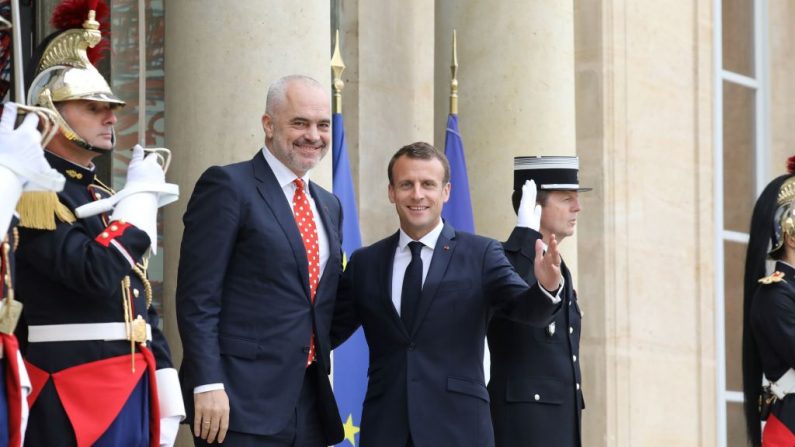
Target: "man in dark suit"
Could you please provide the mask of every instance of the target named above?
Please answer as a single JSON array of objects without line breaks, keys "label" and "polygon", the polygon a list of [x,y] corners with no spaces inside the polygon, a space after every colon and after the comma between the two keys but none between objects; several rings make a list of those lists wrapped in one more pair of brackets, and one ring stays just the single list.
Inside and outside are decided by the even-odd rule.
[{"label": "man in dark suit", "polygon": [[445,155],[426,143],[415,143],[400,149],[389,162],[389,200],[395,204],[401,229],[393,235],[354,253],[345,271],[338,296],[331,342],[338,345],[362,324],[370,352],[369,382],[363,409],[360,443],[361,447],[380,447],[493,446],[494,441],[482,364],[486,327],[493,312],[498,309],[520,320],[545,326],[559,306],[556,294],[560,284],[559,258],[556,242],[552,240],[547,254],[537,253],[536,274],[538,281],[530,287],[512,270],[497,241],[458,231],[440,219],[442,204],[450,197],[449,166]]},{"label": "man in dark suit", "polygon": [[342,440],[342,429],[329,381],[329,331],[341,266],[341,207],[336,197],[309,180],[308,173],[328,151],[331,121],[328,92],[316,80],[303,76],[287,76],[270,85],[263,122],[266,146],[249,161],[209,169],[199,178],[185,215],[176,300],[179,329],[184,348],[184,359],[180,372],[196,445],[220,443],[237,446],[276,446],[323,447]]},{"label": "man in dark suit", "polygon": [[[525,446],[530,447],[550,446],[573,447],[581,445],[580,420],[584,404],[581,386],[579,347],[582,314],[578,306],[572,278],[566,263],[561,263],[563,279],[562,309],[547,327],[533,327],[498,313],[488,327],[488,338],[491,361],[489,391],[497,447]],[[503,245],[507,257],[518,273],[530,283],[535,281],[533,267],[538,241],[562,240],[573,234],[580,206],[577,192],[591,190],[578,186],[578,157],[516,157],[514,165],[514,187],[513,204],[518,216],[517,226]]]}]

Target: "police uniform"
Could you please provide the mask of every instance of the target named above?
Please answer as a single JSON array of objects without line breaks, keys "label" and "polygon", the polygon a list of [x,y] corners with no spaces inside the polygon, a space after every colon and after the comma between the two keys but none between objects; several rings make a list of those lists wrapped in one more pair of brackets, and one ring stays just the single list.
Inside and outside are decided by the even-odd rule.
[{"label": "police uniform", "polygon": [[[549,326],[540,329],[496,315],[488,328],[488,340],[491,357],[491,373],[488,388],[491,398],[491,409],[497,446],[580,446],[580,414],[584,407],[579,362],[579,343],[581,328],[581,315],[569,270],[564,262],[561,267],[564,283],[562,308]],[[529,284],[534,283],[533,266],[535,241],[542,235],[532,229],[516,227],[503,245],[506,256],[517,271]]]},{"label": "police uniform", "polygon": [[[582,316],[570,272],[562,261],[563,290],[559,295],[563,301],[561,310],[556,314],[552,323],[543,328],[537,328],[511,320],[498,314],[491,320],[487,334],[491,359],[489,390],[496,447],[534,447],[539,446],[572,447],[581,445],[581,413],[584,408],[579,355]],[[522,186],[526,180],[534,180],[541,189],[586,191],[590,188],[580,188],[577,179],[577,157],[517,157],[515,161],[514,180],[514,207],[518,210]],[[541,233],[533,229],[516,226],[503,246],[506,256],[518,273],[530,284],[536,282],[533,271],[536,241],[542,238]]]}]

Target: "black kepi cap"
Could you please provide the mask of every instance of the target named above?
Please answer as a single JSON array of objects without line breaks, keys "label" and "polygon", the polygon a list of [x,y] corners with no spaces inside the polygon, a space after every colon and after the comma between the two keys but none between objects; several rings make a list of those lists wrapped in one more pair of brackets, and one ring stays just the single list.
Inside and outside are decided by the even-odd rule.
[{"label": "black kepi cap", "polygon": [[592,188],[580,187],[578,178],[579,160],[577,156],[523,156],[514,158],[514,181],[513,185],[514,191],[521,191],[522,185],[528,180],[534,180],[539,190],[569,190],[582,192],[591,190]]}]

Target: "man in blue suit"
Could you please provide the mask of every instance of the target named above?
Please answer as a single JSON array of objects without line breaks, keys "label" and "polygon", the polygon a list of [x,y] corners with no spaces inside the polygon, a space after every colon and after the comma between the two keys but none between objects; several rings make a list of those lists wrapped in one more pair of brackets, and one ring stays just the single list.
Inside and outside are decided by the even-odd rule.
[{"label": "man in blue suit", "polygon": [[328,380],[330,343],[328,338],[341,266],[341,208],[337,198],[308,179],[308,173],[328,151],[331,125],[329,94],[316,80],[302,76],[287,76],[270,85],[263,122],[265,146],[249,161],[209,169],[199,178],[185,215],[176,300],[179,329],[184,348],[184,360],[180,372],[196,445],[224,444],[238,446],[324,447],[342,440],[342,426]]},{"label": "man in blue suit", "polygon": [[441,219],[442,204],[450,197],[449,166],[445,154],[422,142],[402,147],[391,159],[388,169],[390,201],[395,204],[400,222],[399,232],[354,253],[345,270],[337,299],[332,332],[332,345],[342,343],[359,325],[363,326],[370,353],[369,381],[363,409],[360,443],[361,447],[381,447],[494,446],[494,440],[482,362],[487,324],[496,310],[519,320],[542,326],[548,323],[559,306],[560,298],[556,296],[561,283],[560,258],[554,237],[545,255],[539,242],[535,266],[537,282],[530,286],[515,273],[497,241],[458,231]]}]

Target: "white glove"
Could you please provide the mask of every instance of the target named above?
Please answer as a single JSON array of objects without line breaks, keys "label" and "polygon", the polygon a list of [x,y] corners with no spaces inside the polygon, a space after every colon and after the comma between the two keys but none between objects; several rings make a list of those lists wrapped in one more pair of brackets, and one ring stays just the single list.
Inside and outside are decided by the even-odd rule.
[{"label": "white glove", "polygon": [[160,419],[160,436],[159,443],[161,447],[172,447],[174,444],[177,436],[181,418],[178,416],[171,416],[169,417],[164,417]]},{"label": "white glove", "polygon": [[0,122],[0,164],[16,174],[19,182],[25,190],[62,191],[65,181],[64,177],[50,167],[45,158],[41,144],[41,133],[37,130],[38,118],[35,114],[29,113],[18,128],[14,129],[17,113],[16,103],[9,102],[5,104]]},{"label": "white glove", "polygon": [[157,155],[151,154],[145,158],[142,146],[136,145],[133,149],[132,157],[128,167],[126,184],[124,190],[136,189],[140,191],[126,196],[117,203],[110,220],[123,220],[146,232],[149,237],[152,254],[156,254],[157,238],[157,219],[158,197],[156,192],[151,191],[150,185],[156,187],[165,184],[165,174],[157,161]]},{"label": "white glove", "polygon": [[523,227],[532,229],[536,231],[540,231],[540,222],[542,209],[540,205],[536,204],[537,191],[535,182],[532,180],[527,180],[522,187],[522,195],[517,213],[517,227]]},{"label": "white glove", "polygon": [[177,436],[179,424],[186,416],[177,371],[173,368],[163,368],[156,371],[156,378],[160,416],[160,437],[159,442],[160,446],[170,447],[173,446]]},{"label": "white glove", "polygon": [[28,114],[19,129],[14,129],[17,110],[16,104],[8,102],[4,106],[2,116],[0,120],[0,192],[0,238],[4,237],[8,229],[18,201],[24,190],[43,189],[47,190],[60,191],[63,187],[65,180],[61,174],[51,168],[44,157],[41,145],[41,133],[37,130],[38,118],[35,114]]},{"label": "white glove", "polygon": [[[21,196],[23,189],[22,181],[14,172],[0,164],[0,240],[4,238],[10,226],[18,201]],[[0,146],[1,151],[3,146]]]},{"label": "white glove", "polygon": [[[89,217],[116,209],[112,217],[130,221],[135,225],[145,230],[150,235],[152,252],[156,255],[156,226],[146,229],[140,226],[135,222],[145,220],[142,216],[131,219],[130,215],[137,213],[138,199],[133,197],[144,193],[156,198],[156,208],[170,204],[179,199],[179,185],[165,182],[165,174],[157,162],[159,156],[153,153],[143,159],[143,149],[137,144],[133,149],[133,156],[128,168],[127,183],[123,189],[113,196],[103,199],[90,202],[79,207],[74,211],[78,218]],[[133,199],[131,204],[122,202],[128,202],[128,199]]]}]

